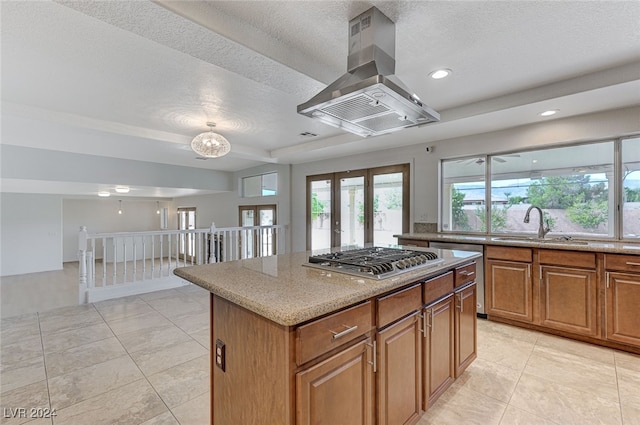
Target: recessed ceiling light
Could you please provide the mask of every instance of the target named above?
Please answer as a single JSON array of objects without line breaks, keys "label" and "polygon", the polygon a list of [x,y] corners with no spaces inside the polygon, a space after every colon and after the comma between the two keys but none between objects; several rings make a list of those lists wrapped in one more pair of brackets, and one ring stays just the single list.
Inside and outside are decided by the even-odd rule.
[{"label": "recessed ceiling light", "polygon": [[131,189],[127,186],[116,186],[115,189],[116,192],[119,193],[128,193],[130,190]]},{"label": "recessed ceiling light", "polygon": [[450,69],[439,69],[430,73],[429,76],[434,79],[442,79],[447,77],[452,74],[452,70]]},{"label": "recessed ceiling light", "polygon": [[538,114],[541,116],[545,117],[554,115],[560,111],[558,110],[548,110]]},{"label": "recessed ceiling light", "polygon": [[108,197],[110,196],[110,192],[106,191],[100,191],[99,193],[98,191],[98,196],[101,197]]}]

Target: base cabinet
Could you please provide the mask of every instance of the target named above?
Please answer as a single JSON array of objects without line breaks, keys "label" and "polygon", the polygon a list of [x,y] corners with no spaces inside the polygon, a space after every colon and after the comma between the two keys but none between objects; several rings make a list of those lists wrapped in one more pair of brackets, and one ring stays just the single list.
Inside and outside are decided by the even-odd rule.
[{"label": "base cabinet", "polygon": [[426,307],[423,312],[425,324],[424,342],[423,349],[424,353],[423,374],[423,409],[426,410],[453,383],[455,375],[454,366],[454,297],[453,293],[442,300]]},{"label": "base cabinet", "polygon": [[[298,373],[296,377],[296,425],[334,424],[372,425],[374,421],[373,415],[374,387],[374,373],[371,365],[373,357],[371,339],[368,338],[318,364]],[[318,409],[317,406],[332,406],[328,409],[324,408]]]},{"label": "base cabinet", "polygon": [[[376,367],[378,405],[377,420],[378,425],[397,425],[414,424],[421,416],[421,377],[422,333],[420,327],[421,322],[418,318],[418,311],[412,315],[379,332],[377,339],[377,344],[378,357]],[[340,423],[338,422],[321,422],[325,423]]]},{"label": "base cabinet", "polygon": [[606,301],[606,339],[640,347],[640,274],[609,272],[607,278]]},{"label": "base cabinet", "polygon": [[486,269],[487,271],[486,288],[487,298],[487,311],[489,315],[527,322],[533,322],[533,292],[531,274],[531,267],[530,263],[496,260],[488,260]]},{"label": "base cabinet", "polygon": [[598,333],[597,324],[597,298],[596,271],[554,266],[540,266],[540,319],[543,326],[576,334],[596,337]]},{"label": "base cabinet", "polygon": [[456,306],[455,315],[455,361],[454,368],[455,378],[458,378],[464,371],[477,357],[477,336],[476,291],[476,284],[474,283],[456,291],[455,296],[455,302]]}]

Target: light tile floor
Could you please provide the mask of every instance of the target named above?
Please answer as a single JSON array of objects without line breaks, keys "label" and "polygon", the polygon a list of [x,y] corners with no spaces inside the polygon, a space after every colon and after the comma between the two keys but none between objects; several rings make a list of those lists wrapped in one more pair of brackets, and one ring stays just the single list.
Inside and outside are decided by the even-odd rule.
[{"label": "light tile floor", "polygon": [[[209,423],[209,293],[196,286],[189,286],[86,305],[60,308],[40,313],[31,313],[3,319],[0,323],[0,424],[128,424],[164,424],[199,425]],[[32,408],[39,412],[55,409],[57,416],[48,420],[13,417],[18,408],[25,408],[28,417]]]},{"label": "light tile floor", "polygon": [[[179,288],[81,306],[75,306],[7,318],[0,321],[0,392],[0,423],[40,425],[67,424],[193,424],[209,424],[209,352],[208,293],[194,285]],[[640,425],[640,356],[483,320],[478,320],[478,358],[421,419],[420,425],[518,424],[525,425],[611,424]],[[10,418],[17,408],[56,409],[57,417],[50,419]]]}]

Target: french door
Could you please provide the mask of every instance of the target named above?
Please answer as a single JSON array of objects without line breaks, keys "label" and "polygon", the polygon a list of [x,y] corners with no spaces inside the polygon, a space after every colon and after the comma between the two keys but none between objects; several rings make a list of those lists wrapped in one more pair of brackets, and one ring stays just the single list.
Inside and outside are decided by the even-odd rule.
[{"label": "french door", "polygon": [[[272,255],[276,253],[276,241],[274,237],[274,233],[272,229],[257,229],[257,230],[242,232],[240,246],[241,254],[241,258],[251,258]],[[253,205],[251,206],[239,206],[239,215],[240,227],[265,226],[276,225],[276,205]]]},{"label": "french door", "polygon": [[313,250],[334,247],[360,247],[370,243],[380,246],[392,245],[398,243],[392,235],[407,232],[409,227],[409,164],[318,175],[307,177],[307,249]]},{"label": "french door", "polygon": [[[178,235],[179,253],[179,258],[188,261],[195,261],[195,243],[194,234],[189,233],[187,234],[182,234]],[[182,207],[178,209],[178,229],[183,230],[196,229],[196,207]]]}]

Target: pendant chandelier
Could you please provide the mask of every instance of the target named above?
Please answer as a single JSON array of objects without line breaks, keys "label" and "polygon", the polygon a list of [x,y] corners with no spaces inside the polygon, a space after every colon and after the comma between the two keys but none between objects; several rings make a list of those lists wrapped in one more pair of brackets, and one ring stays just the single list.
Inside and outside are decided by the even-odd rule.
[{"label": "pendant chandelier", "polygon": [[213,128],[217,125],[212,122],[207,122],[207,126],[211,127],[209,131],[198,135],[192,140],[191,145],[192,150],[202,157],[213,158],[221,157],[229,153],[231,149],[229,142],[220,134],[213,132]]}]

